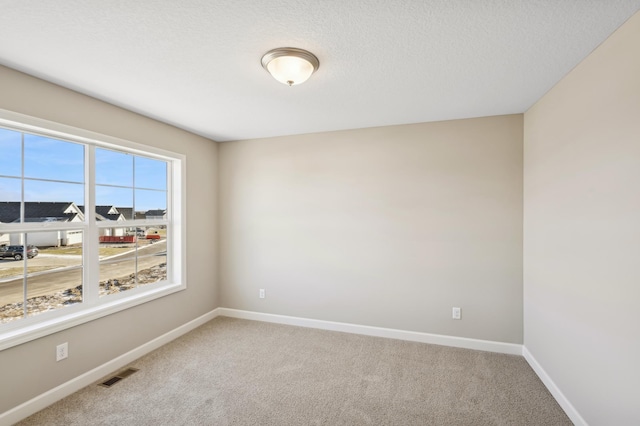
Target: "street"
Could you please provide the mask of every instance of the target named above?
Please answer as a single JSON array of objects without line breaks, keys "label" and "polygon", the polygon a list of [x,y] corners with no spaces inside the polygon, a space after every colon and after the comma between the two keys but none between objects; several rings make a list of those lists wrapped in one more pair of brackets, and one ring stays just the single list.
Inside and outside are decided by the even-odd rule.
[{"label": "street", "polygon": [[[35,273],[27,278],[27,298],[49,295],[75,287],[82,283],[81,268],[71,269],[75,266],[81,265],[82,259],[78,256],[46,256],[42,255],[29,260],[29,266],[36,265],[44,268],[53,267],[62,269]],[[119,279],[126,277],[135,272],[135,265],[134,250],[101,261],[100,268],[100,282],[109,279]],[[138,272],[166,262],[166,239],[153,244],[138,248]],[[23,277],[0,282],[0,307],[9,304],[23,301]],[[22,267],[23,262],[10,260],[1,260],[0,268],[14,267]]]}]

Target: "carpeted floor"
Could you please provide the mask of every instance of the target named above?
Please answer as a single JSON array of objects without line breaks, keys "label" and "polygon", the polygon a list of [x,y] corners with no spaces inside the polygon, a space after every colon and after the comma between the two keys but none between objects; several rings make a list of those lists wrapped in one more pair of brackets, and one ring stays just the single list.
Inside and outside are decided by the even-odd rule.
[{"label": "carpeted floor", "polygon": [[141,370],[110,388],[91,385],[24,420],[20,425],[285,425],[571,425],[570,421],[522,357],[259,322],[219,317],[129,365]]}]

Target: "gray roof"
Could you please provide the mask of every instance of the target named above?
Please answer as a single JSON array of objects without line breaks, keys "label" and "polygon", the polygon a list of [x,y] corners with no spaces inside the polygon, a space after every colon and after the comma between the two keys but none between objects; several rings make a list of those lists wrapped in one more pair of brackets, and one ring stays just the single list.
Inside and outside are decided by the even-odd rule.
[{"label": "gray roof", "polygon": [[[97,220],[102,221],[106,220],[115,221],[119,220],[121,213],[119,209],[113,206],[109,205],[100,205],[95,208],[96,216]],[[85,207],[86,206],[82,205],[77,207],[84,213],[85,211]],[[126,220],[128,218],[123,215]],[[111,213],[116,211],[118,213]]]},{"label": "gray roof", "polygon": [[[76,213],[64,213],[72,206],[76,206],[71,202],[25,202],[25,221],[30,222],[59,221],[69,221],[76,217]],[[20,202],[6,202],[0,202],[0,222],[9,223],[19,221],[20,217]]]},{"label": "gray roof", "polygon": [[16,219],[20,217],[20,202],[0,202],[0,222],[6,223],[10,223],[15,221]]},{"label": "gray roof", "polygon": [[107,217],[113,214],[112,212],[114,208],[112,205],[97,205],[95,208],[96,213],[104,217]]},{"label": "gray roof", "polygon": [[[77,206],[72,202],[25,202],[25,222],[65,222],[73,220],[78,215],[75,213],[64,213],[72,207],[84,214],[84,206]],[[20,218],[20,202],[5,202],[0,202],[0,222],[5,223],[19,222]],[[129,218],[118,209],[112,206],[96,206],[96,215],[99,220],[105,220],[118,221],[121,217]],[[128,210],[130,215],[134,213],[132,208],[123,208],[124,211]]]},{"label": "gray roof", "polygon": [[129,207],[115,207],[117,211],[123,215],[125,219],[130,220],[134,219],[134,215],[133,208]]}]

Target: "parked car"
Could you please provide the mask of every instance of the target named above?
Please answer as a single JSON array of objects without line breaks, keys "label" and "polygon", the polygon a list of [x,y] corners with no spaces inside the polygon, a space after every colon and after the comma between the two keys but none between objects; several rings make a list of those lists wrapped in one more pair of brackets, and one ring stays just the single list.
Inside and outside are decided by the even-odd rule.
[{"label": "parked car", "polygon": [[[22,260],[24,255],[24,245],[10,245],[6,246],[0,247],[0,258],[12,258],[16,260]],[[38,255],[38,248],[33,245],[27,245],[27,257],[32,258]]]}]

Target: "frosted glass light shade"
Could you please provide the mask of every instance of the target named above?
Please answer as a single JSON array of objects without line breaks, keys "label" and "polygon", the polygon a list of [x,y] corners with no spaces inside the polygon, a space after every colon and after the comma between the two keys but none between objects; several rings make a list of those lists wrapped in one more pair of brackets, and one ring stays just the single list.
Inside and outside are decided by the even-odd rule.
[{"label": "frosted glass light shade", "polygon": [[312,64],[301,58],[290,56],[283,56],[271,60],[267,66],[267,69],[275,79],[285,84],[292,85],[300,84],[308,79],[314,71]]},{"label": "frosted glass light shade", "polygon": [[269,51],[262,57],[262,65],[277,81],[290,86],[300,84],[307,80],[319,67],[319,61],[314,55],[307,51],[301,49],[291,48],[280,48]]}]

